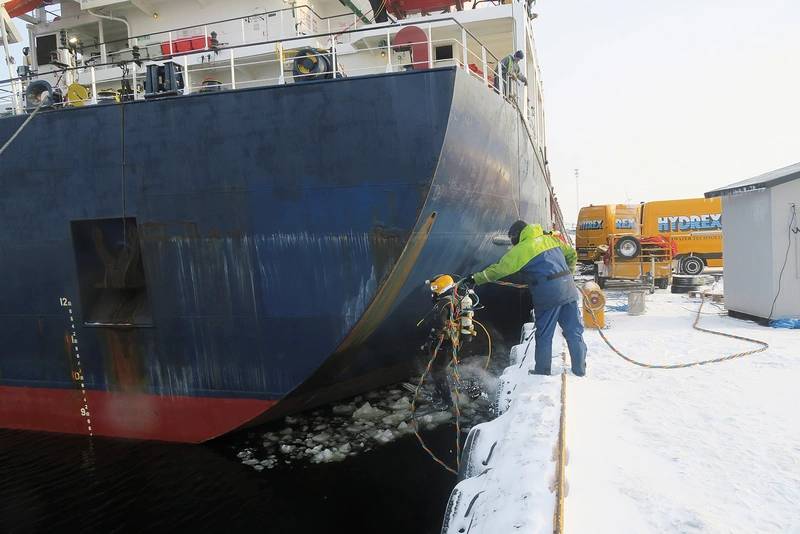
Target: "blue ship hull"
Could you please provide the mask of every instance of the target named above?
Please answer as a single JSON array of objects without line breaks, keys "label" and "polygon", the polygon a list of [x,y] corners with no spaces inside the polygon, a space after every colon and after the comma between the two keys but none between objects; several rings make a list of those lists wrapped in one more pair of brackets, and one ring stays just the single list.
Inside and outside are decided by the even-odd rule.
[{"label": "blue ship hull", "polygon": [[[516,110],[474,78],[453,68],[169,98],[39,113],[0,160],[0,279],[7,281],[0,304],[0,426],[198,443],[244,425],[346,396],[408,375],[424,335],[413,327],[430,305],[422,281],[439,272],[467,273],[499,257],[505,251],[491,240],[517,218],[551,224],[551,201],[541,154],[531,145]],[[6,140],[25,118],[0,119],[0,139]]]}]

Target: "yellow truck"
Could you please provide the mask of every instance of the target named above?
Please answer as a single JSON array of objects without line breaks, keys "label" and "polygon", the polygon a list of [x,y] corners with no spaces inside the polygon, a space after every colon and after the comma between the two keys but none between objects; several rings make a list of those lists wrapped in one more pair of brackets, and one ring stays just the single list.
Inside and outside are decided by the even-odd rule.
[{"label": "yellow truck", "polygon": [[671,239],[676,245],[675,259],[677,263],[677,271],[682,274],[693,275],[700,274],[705,267],[723,267],[721,199],[717,198],[695,198],[647,202],[641,205],[640,218],[641,236],[660,235]]},{"label": "yellow truck", "polygon": [[592,205],[581,208],[579,212],[576,230],[576,248],[578,256],[578,261],[584,264],[591,265],[603,255],[598,250],[598,246],[607,244],[609,235],[639,235],[640,205],[612,204],[610,205]]}]

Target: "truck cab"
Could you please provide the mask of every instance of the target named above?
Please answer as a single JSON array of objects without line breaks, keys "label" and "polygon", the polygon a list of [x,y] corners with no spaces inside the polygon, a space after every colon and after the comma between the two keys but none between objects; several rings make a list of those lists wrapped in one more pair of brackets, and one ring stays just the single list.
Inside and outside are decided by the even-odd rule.
[{"label": "truck cab", "polygon": [[586,265],[591,265],[600,258],[601,254],[597,247],[601,245],[607,245],[608,235],[638,235],[640,230],[639,217],[640,205],[616,204],[607,205],[591,205],[581,208],[579,212],[576,230],[576,248],[579,262]]}]

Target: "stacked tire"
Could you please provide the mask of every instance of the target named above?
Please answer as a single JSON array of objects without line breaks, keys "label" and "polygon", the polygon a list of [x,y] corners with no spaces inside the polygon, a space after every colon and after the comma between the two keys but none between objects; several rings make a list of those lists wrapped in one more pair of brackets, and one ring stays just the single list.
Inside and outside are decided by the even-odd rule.
[{"label": "stacked tire", "polygon": [[672,279],[671,293],[688,293],[703,286],[710,285],[714,283],[714,277],[709,275],[675,275]]}]

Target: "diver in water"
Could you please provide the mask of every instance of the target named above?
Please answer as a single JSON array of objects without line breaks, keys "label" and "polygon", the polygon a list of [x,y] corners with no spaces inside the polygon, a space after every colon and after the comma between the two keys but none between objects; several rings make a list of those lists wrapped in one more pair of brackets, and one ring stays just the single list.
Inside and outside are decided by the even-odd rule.
[{"label": "diver in water", "polygon": [[441,409],[448,409],[453,406],[452,387],[450,375],[452,371],[452,352],[451,340],[445,335],[440,342],[440,334],[450,320],[449,300],[452,296],[452,291],[456,290],[456,283],[450,275],[439,275],[430,284],[430,289],[433,297],[434,311],[429,315],[425,324],[429,328],[430,334],[424,348],[429,358],[433,357],[433,352],[437,351],[430,368],[431,377],[434,385],[435,393],[432,403]]}]

